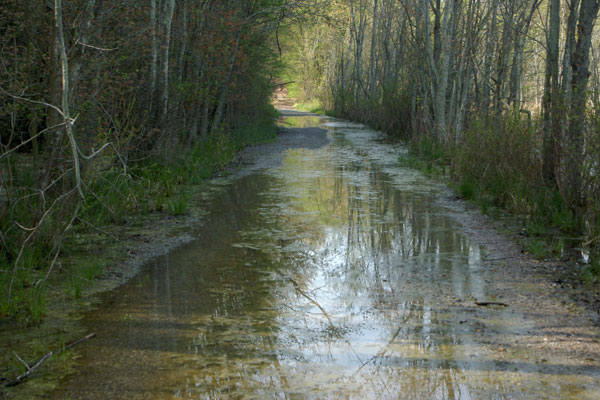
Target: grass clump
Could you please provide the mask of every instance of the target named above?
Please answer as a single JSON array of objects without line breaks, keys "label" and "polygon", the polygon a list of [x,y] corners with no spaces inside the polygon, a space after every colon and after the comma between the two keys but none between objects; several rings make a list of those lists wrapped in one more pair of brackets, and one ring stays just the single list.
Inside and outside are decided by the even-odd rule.
[{"label": "grass clump", "polygon": [[299,110],[301,111],[313,113],[321,115],[325,115],[326,114],[326,110],[318,99],[314,99],[306,102],[296,104],[295,107]]},{"label": "grass clump", "polygon": [[539,239],[533,239],[528,241],[525,247],[527,252],[537,258],[543,258],[548,256],[551,252],[547,241]]},{"label": "grass clump", "polygon": [[167,201],[166,208],[169,214],[175,216],[184,215],[188,208],[189,202],[189,198],[183,193]]},{"label": "grass clump", "polygon": [[90,287],[96,279],[100,277],[104,272],[105,268],[104,262],[100,259],[95,258],[90,260],[85,263],[72,266],[67,273],[68,277],[67,282],[64,286],[63,290],[66,295],[77,300],[81,299],[85,288]]},{"label": "grass clump", "polygon": [[457,190],[459,194],[463,199],[468,200],[474,200],[478,192],[478,187],[476,183],[468,179],[462,179],[457,186]]}]

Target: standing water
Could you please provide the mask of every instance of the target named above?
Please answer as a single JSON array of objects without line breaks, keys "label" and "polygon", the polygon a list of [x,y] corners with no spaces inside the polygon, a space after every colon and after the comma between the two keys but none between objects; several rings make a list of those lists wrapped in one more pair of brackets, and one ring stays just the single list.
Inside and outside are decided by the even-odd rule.
[{"label": "standing water", "polygon": [[103,305],[86,316],[85,325],[99,336],[79,348],[78,372],[67,378],[55,392],[55,398],[86,399],[287,399],[386,399],[409,398],[419,399],[599,398],[598,369],[567,369],[549,362],[535,362],[527,355],[507,361],[489,339],[490,335],[519,338],[528,336],[530,327],[524,314],[509,307],[476,307],[474,299],[495,299],[495,283],[482,264],[483,249],[463,235],[456,220],[437,201],[447,190],[415,171],[397,166],[398,149],[376,143],[376,134],[363,127],[337,120],[296,117],[296,125],[320,125],[330,144],[316,149],[299,148],[286,151],[280,164],[270,168],[249,170],[208,184],[205,196],[209,212],[194,242],[150,263],[136,279],[104,297]]}]

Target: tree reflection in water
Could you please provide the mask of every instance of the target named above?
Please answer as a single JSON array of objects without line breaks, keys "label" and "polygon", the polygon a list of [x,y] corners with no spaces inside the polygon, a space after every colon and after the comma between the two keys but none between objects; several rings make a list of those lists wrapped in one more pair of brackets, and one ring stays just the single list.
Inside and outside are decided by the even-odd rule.
[{"label": "tree reflection in water", "polygon": [[358,145],[347,137],[371,138],[371,134],[354,128],[331,128],[332,145],[319,150],[290,150],[280,168],[214,183],[207,203],[211,212],[199,230],[196,242],[150,264],[143,275],[107,297],[105,305],[88,317],[88,325],[102,334],[84,350],[79,373],[57,390],[57,398],[265,398],[455,399],[488,398],[493,399],[543,397],[550,386],[556,396],[577,398],[579,388],[593,382],[594,374],[562,375],[560,366],[532,364],[526,360],[498,361],[487,346],[485,332],[518,336],[526,333],[523,316],[508,310],[492,310],[482,314],[464,302],[472,298],[483,298],[493,293],[493,284],[484,280],[479,249],[460,234],[455,221],[435,203],[436,186],[411,170],[391,169],[374,156],[380,150],[371,139]]}]

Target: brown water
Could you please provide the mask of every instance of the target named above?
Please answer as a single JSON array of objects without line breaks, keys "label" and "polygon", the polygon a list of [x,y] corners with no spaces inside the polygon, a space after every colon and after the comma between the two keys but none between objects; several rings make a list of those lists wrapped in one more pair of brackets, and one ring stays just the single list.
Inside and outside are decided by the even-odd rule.
[{"label": "brown water", "polygon": [[349,123],[305,120],[304,124],[326,123],[331,145],[315,150],[289,150],[281,166],[210,182],[202,199],[210,210],[204,225],[198,228],[198,240],[150,263],[136,279],[104,297],[104,305],[86,317],[85,325],[99,336],[79,348],[78,372],[67,379],[55,393],[55,398],[88,399],[339,399],[420,399],[599,398],[598,370],[567,369],[551,363],[537,363],[524,356],[510,361],[499,359],[489,340],[490,335],[525,337],[530,327],[525,316],[509,308],[473,308],[473,299],[494,300],[494,281],[481,265],[483,251],[458,232],[457,223],[435,200],[447,192],[414,171],[395,166],[399,150],[376,143],[373,133]]}]

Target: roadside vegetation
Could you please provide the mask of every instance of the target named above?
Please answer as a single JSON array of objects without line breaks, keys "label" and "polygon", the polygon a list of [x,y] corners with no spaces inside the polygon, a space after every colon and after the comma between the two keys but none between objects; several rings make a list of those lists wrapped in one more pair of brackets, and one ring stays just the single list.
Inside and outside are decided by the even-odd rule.
[{"label": "roadside vegetation", "polygon": [[569,237],[590,255],[582,275],[589,280],[599,280],[600,218],[600,178],[598,174],[600,155],[600,68],[597,57],[600,34],[595,26],[599,4],[592,0],[568,2],[557,0],[464,1],[344,0],[332,3],[324,22],[310,27],[289,26],[284,47],[290,54],[286,59],[294,94],[306,108],[365,123],[407,143],[412,158],[403,160],[432,174],[446,174],[451,177],[460,196],[479,204],[485,213],[496,207],[510,211],[523,222],[526,250],[539,257],[563,254],[564,242],[558,238]]},{"label": "roadside vegetation", "polygon": [[85,287],[103,273],[103,260],[72,266],[66,271],[57,267],[70,250],[69,244],[82,229],[106,234],[106,226],[131,224],[138,216],[156,212],[174,215],[185,215],[190,198],[182,188],[210,177],[232,160],[242,148],[274,138],[276,112],[269,101],[282,67],[273,39],[282,19],[293,18],[300,22],[307,14],[304,2],[264,1],[162,0],[122,2],[87,0],[42,2],[9,0],[0,6],[0,282],[0,324],[37,325],[44,318],[49,299],[57,290],[74,299],[80,298]]}]

